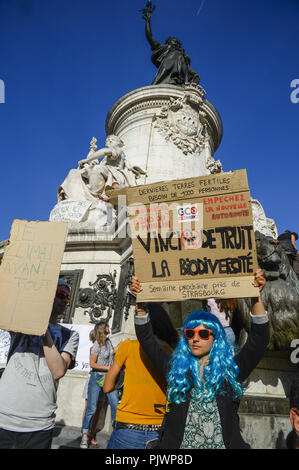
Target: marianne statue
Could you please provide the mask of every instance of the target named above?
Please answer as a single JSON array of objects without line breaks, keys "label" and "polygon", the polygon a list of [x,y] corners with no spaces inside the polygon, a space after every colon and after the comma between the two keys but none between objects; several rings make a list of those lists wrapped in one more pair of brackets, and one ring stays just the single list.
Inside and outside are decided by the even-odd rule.
[{"label": "marianne statue", "polygon": [[158,70],[152,85],[165,84],[169,84],[181,86],[187,83],[191,83],[198,84],[200,79],[199,75],[190,67],[190,58],[182,48],[181,42],[175,37],[166,38],[165,45],[163,45],[153,38],[151,28],[151,16],[156,7],[152,5],[152,1],[147,1],[145,8],[141,10],[141,11],[146,22],[146,37],[153,51],[151,60]]}]

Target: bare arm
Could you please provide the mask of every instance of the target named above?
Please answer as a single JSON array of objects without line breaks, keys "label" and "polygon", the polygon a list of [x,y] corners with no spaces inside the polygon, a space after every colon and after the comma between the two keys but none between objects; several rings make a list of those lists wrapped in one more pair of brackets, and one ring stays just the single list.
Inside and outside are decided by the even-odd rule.
[{"label": "bare arm", "polygon": [[[254,316],[262,316],[266,315],[265,309],[262,301],[261,297],[256,297],[258,298],[252,298],[251,301],[251,314]],[[254,286],[259,288],[260,292],[263,289],[266,283],[266,279],[264,277],[262,269],[259,268],[255,271],[254,276]]]},{"label": "bare arm", "polygon": [[109,370],[109,366],[102,365],[97,363],[97,354],[91,354],[90,352],[90,367],[95,370],[104,371],[102,372],[107,371]]},{"label": "bare arm", "polygon": [[[138,293],[139,293],[143,290],[142,287],[142,286],[139,280],[136,276],[132,276],[131,284],[130,286],[130,290],[133,295],[137,297]],[[143,316],[147,315],[147,312],[142,307],[146,306],[144,304],[142,305],[136,304],[136,316]]]},{"label": "bare arm", "polygon": [[113,391],[115,388],[115,384],[118,376],[121,370],[120,366],[114,361],[114,362],[110,368],[105,378],[103,389],[104,393],[108,393]]},{"label": "bare arm", "polygon": [[42,338],[42,343],[46,361],[49,368],[54,379],[54,380],[58,380],[64,376],[71,363],[71,358],[69,354],[64,352],[60,354],[55,346],[52,338],[48,329],[46,333]]}]

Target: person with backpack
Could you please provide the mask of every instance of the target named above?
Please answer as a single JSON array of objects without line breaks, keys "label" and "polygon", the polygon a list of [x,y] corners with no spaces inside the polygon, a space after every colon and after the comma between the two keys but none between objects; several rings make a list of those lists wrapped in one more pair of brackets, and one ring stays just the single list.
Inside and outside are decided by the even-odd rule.
[{"label": "person with backpack", "polygon": [[55,423],[55,412],[57,408],[57,395],[58,381],[66,374],[67,370],[75,367],[75,359],[79,342],[79,334],[58,324],[58,317],[62,315],[68,303],[70,294],[70,287],[63,279],[59,279],[48,328],[43,337],[11,332],[11,343],[6,366],[0,381],[0,449],[47,449],[51,448],[53,430]]}]

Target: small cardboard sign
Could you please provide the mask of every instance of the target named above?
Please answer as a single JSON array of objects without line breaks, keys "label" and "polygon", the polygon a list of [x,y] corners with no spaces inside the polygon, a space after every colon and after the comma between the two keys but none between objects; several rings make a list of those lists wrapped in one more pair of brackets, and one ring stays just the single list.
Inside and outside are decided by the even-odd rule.
[{"label": "small cardboard sign", "polygon": [[22,220],[15,220],[12,225],[9,243],[6,247],[0,268],[0,329],[28,334],[41,336],[46,332],[53,305],[62,260],[65,247],[68,226],[67,222],[30,222]]},{"label": "small cardboard sign", "polygon": [[175,181],[168,181],[111,192],[112,202],[117,204],[116,197],[126,195],[130,221],[135,271],[143,286],[143,292],[139,294],[137,300],[141,302],[156,301],[178,301],[190,299],[259,297],[259,290],[252,285],[254,272],[257,267],[257,261],[250,195],[245,169],[232,172]]},{"label": "small cardboard sign", "polygon": [[58,203],[53,209],[50,214],[50,221],[55,221],[80,222],[85,216],[92,203],[91,201],[79,201],[68,199]]}]

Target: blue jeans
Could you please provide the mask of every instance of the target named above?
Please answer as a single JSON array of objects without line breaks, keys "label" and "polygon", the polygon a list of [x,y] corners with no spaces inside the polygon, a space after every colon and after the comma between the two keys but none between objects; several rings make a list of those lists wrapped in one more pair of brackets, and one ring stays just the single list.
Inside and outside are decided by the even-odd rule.
[{"label": "blue jeans", "polygon": [[145,449],[147,441],[158,438],[158,431],[145,431],[130,429],[114,429],[110,437],[107,447],[107,449]]},{"label": "blue jeans", "polygon": [[118,391],[116,390],[113,391],[107,394],[107,396],[111,409],[111,418],[112,422],[115,422],[117,407],[119,403]]},{"label": "blue jeans", "polygon": [[[90,378],[88,386],[88,392],[87,405],[82,426],[82,434],[88,434],[91,421],[94,414],[96,410],[99,397],[100,393],[102,393],[102,388],[97,384],[96,380],[98,380],[101,378],[100,374],[96,374],[95,372],[92,372]],[[107,396],[111,409],[111,418],[114,422],[116,414],[116,410],[118,403],[118,391],[114,391],[107,394]]]}]

